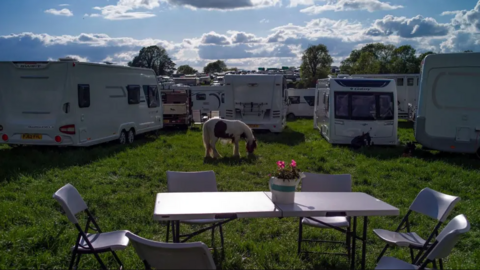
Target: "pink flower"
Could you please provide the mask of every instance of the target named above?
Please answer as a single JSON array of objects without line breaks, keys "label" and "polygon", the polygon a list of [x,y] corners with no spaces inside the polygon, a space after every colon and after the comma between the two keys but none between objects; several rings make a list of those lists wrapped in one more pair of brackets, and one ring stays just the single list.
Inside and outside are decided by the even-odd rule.
[{"label": "pink flower", "polygon": [[293,159],[291,162],[291,167],[296,167],[297,165],[297,164]]},{"label": "pink flower", "polygon": [[285,169],[285,162],[283,161],[278,161],[277,164],[278,167],[283,169],[284,167]]}]

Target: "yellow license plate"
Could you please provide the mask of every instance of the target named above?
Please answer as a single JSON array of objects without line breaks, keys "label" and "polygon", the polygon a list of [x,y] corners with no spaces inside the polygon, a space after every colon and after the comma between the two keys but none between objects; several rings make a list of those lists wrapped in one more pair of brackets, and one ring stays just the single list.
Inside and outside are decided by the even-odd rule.
[{"label": "yellow license plate", "polygon": [[40,140],[42,139],[42,135],[40,134],[22,134],[22,139],[27,140]]},{"label": "yellow license plate", "polygon": [[253,128],[257,128],[260,126],[258,125],[248,125],[249,127]]},{"label": "yellow license plate", "polygon": [[169,123],[171,121],[167,120],[162,121],[165,123]]}]

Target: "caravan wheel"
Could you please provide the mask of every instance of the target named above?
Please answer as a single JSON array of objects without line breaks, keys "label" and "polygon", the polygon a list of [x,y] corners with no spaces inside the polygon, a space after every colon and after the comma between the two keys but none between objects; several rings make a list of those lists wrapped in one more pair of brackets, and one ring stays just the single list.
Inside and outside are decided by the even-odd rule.
[{"label": "caravan wheel", "polygon": [[293,113],[289,113],[287,116],[287,120],[292,121],[296,119],[296,117]]},{"label": "caravan wheel", "polygon": [[127,139],[127,135],[125,131],[123,130],[122,130],[119,137],[119,143],[122,145],[126,144]]},{"label": "caravan wheel", "polygon": [[133,129],[130,129],[127,136],[127,141],[130,145],[131,144],[134,142],[135,137],[135,133]]}]

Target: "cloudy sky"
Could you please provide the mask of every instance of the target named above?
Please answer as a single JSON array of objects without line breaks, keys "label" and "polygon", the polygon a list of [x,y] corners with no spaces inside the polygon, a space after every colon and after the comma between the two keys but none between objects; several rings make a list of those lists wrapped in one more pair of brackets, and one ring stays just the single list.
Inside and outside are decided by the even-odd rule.
[{"label": "cloudy sky", "polygon": [[125,65],[143,46],[158,45],[165,47],[177,65],[187,64],[200,69],[209,62],[219,59],[226,61],[229,67],[255,69],[262,67],[299,66],[301,51],[310,45],[321,43],[327,46],[336,64],[349,55],[351,50],[372,42],[383,42],[397,45],[410,44],[420,52],[431,50],[437,52],[455,52],[467,50],[480,51],[480,0],[40,0],[0,0],[0,61],[48,60],[72,55],[83,61],[98,62],[109,61]]}]

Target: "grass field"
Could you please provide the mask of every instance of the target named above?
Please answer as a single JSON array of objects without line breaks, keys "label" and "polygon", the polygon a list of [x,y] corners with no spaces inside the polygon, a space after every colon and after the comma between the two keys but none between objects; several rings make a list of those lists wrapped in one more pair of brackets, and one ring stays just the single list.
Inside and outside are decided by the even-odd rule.
[{"label": "grass field", "polygon": [[[131,146],[121,146],[114,143],[87,149],[65,149],[30,147],[11,148],[6,146],[0,147],[0,269],[21,268],[67,269],[70,256],[70,249],[76,238],[75,228],[61,212],[58,204],[51,195],[66,183],[71,183],[79,190],[104,231],[127,229],[143,237],[161,241],[165,239],[166,226],[152,220],[156,192],[166,192],[166,170],[190,171],[203,170],[215,170],[219,191],[267,191],[268,174],[275,170],[277,160],[295,160],[303,171],[335,174],[348,173],[353,176],[353,190],[367,193],[399,208],[403,216],[418,192],[427,187],[449,194],[461,196],[461,200],[450,217],[464,213],[471,223],[472,229],[459,243],[445,263],[445,269],[478,269],[480,265],[480,211],[480,161],[468,156],[417,151],[412,159],[401,157],[403,148],[375,148],[355,150],[343,147],[332,147],[313,129],[312,120],[300,120],[288,123],[288,128],[281,135],[257,134],[259,145],[255,159],[232,159],[232,145],[221,145],[218,150],[226,158],[204,164],[204,151],[200,130],[176,131],[162,131],[158,138],[146,136]],[[298,228],[297,219],[243,219],[234,221],[224,226],[226,259],[217,264],[220,269],[238,269],[347,268],[347,262],[343,257],[315,255],[305,258],[296,257]],[[384,245],[373,235],[372,228],[382,228],[394,230],[401,220],[401,216],[369,218],[367,268],[375,267],[375,259]],[[143,264],[136,255],[133,247],[129,246],[125,251],[117,252],[127,269],[143,268]],[[436,221],[415,215],[413,226],[421,235],[428,235]],[[345,238],[337,232],[308,228],[304,232],[306,237]],[[414,138],[408,123],[400,123],[400,136],[403,143]],[[98,268],[98,264],[92,256],[82,256],[80,268]],[[386,253],[407,260],[410,256],[406,249],[394,249]],[[210,244],[210,234],[206,233],[193,239]],[[117,267],[109,254],[103,256],[110,267]],[[329,245],[310,248],[317,251],[330,249]],[[182,232],[187,232],[191,227],[182,227]],[[241,154],[246,154],[242,143]]]}]

